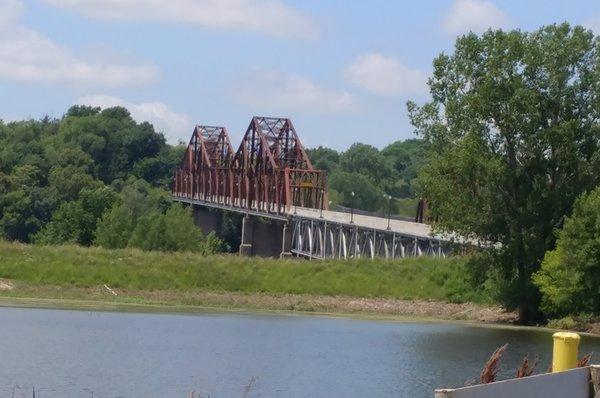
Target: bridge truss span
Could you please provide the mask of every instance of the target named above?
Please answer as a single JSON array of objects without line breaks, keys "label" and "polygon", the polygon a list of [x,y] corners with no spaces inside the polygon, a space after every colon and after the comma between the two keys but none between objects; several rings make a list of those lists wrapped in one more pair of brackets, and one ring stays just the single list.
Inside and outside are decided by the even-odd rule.
[{"label": "bridge truss span", "polygon": [[187,148],[183,163],[174,174],[173,197],[208,201],[255,210],[280,214],[285,213],[293,206],[298,206],[328,209],[326,175],[324,171],[314,169],[290,119],[262,117],[254,116],[250,123],[236,152],[232,148],[227,130],[223,127],[199,126],[195,128]]},{"label": "bridge truss span", "polygon": [[195,127],[184,156],[181,166],[175,171],[173,187],[173,194],[180,197],[204,200],[213,200],[228,194],[231,178],[229,168],[234,155],[227,130],[223,127],[199,125]]}]

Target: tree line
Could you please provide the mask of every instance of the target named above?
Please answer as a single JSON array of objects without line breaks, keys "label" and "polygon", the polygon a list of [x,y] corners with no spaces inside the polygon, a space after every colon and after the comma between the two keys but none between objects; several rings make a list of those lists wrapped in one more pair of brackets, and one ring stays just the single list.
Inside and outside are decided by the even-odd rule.
[{"label": "tree line", "polygon": [[314,167],[326,171],[328,176],[329,199],[334,207],[338,205],[355,208],[367,211],[385,213],[389,211],[394,215],[398,215],[413,219],[416,213],[418,189],[418,173],[426,160],[427,144],[424,140],[416,138],[405,140],[397,141],[379,150],[371,145],[356,143],[345,151],[340,152],[321,146],[317,148],[306,150]]},{"label": "tree line", "polygon": [[152,250],[187,250],[212,253],[223,248],[223,243],[213,235],[205,236],[194,225],[188,210],[170,201],[169,192],[173,169],[182,159],[184,147],[167,145],[163,135],[156,132],[150,123],[136,123],[126,109],[119,107],[105,109],[83,106],[74,106],[60,119],[27,120],[0,124],[0,237],[9,240],[47,244],[73,243],[87,246],[95,244],[109,248],[137,247]]}]

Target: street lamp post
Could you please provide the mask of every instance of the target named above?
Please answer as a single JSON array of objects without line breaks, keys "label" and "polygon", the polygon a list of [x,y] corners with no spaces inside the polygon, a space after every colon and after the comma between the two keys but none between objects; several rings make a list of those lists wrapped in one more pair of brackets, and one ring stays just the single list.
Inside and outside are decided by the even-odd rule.
[{"label": "street lamp post", "polygon": [[353,190],[351,193],[351,218],[350,223],[353,224],[354,205],[354,201],[355,193]]},{"label": "street lamp post", "polygon": [[294,187],[294,198],[293,196],[294,204],[294,215],[297,215],[297,197],[296,199],[297,193],[297,187]]},{"label": "street lamp post", "polygon": [[391,202],[392,196],[390,195],[387,196],[388,200],[388,212],[387,216],[388,216],[387,230],[389,230],[391,229],[390,225],[391,213]]}]

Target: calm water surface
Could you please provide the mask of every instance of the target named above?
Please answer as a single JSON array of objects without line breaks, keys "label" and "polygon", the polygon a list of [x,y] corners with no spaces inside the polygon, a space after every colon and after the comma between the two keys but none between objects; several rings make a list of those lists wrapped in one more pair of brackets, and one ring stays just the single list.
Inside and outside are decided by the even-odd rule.
[{"label": "calm water surface", "polygon": [[[246,386],[253,380],[248,397],[432,397],[434,387],[464,386],[465,381],[476,376],[491,352],[506,341],[510,344],[502,373],[511,374],[525,354],[540,355],[540,369],[547,369],[551,352],[551,334],[542,331],[481,328],[464,325],[436,323],[403,323],[315,317],[223,314],[199,314],[189,315],[121,313],[34,309],[0,308],[0,397],[31,397],[31,389],[35,385],[36,397],[188,397],[192,390],[204,397],[243,397]],[[600,339],[583,337],[581,352],[600,352]]]}]

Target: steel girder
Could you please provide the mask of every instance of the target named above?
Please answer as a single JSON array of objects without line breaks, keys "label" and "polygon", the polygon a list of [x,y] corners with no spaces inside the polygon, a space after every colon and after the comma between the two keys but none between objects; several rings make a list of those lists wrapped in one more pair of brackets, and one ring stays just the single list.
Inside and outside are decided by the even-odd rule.
[{"label": "steel girder", "polygon": [[189,143],[183,163],[174,174],[173,194],[177,196],[208,201],[267,212],[284,213],[293,205],[316,208],[328,209],[326,175],[324,171],[314,169],[303,147],[290,119],[281,118],[253,117],[238,149],[234,154],[226,129],[222,127],[197,126]]},{"label": "steel girder", "polygon": [[348,224],[337,223],[320,219],[311,219],[295,217],[292,220],[292,252],[297,255],[316,259],[340,258],[344,259],[353,258],[383,258],[392,259],[397,258],[426,256],[443,257],[452,252],[452,246],[447,242],[433,238],[418,237],[391,231],[385,231]]}]

